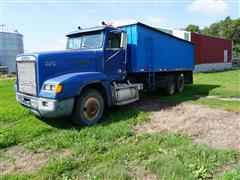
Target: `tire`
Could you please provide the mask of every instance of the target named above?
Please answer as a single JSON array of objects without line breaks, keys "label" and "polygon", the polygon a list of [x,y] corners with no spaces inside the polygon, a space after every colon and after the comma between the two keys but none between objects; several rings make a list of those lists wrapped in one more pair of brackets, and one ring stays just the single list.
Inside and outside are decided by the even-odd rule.
[{"label": "tire", "polygon": [[102,95],[97,90],[93,89],[86,89],[77,99],[72,116],[75,123],[79,126],[87,126],[92,125],[97,123],[101,120],[104,110],[104,101]]},{"label": "tire", "polygon": [[183,75],[178,75],[176,78],[176,92],[180,93],[183,92],[184,88],[184,79]]},{"label": "tire", "polygon": [[170,96],[174,94],[176,85],[175,80],[176,79],[172,76],[168,76],[166,80],[166,84],[164,89],[164,93],[165,95]]}]

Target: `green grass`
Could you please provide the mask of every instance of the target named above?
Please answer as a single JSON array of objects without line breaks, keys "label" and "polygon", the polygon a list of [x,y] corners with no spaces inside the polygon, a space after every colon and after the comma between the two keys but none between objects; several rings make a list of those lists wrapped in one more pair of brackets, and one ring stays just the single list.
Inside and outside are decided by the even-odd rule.
[{"label": "green grass", "polygon": [[[161,100],[172,103],[189,103],[207,105],[214,108],[220,108],[228,110],[236,111],[240,111],[240,101],[231,101],[233,100],[226,101],[216,99],[212,99],[204,98],[205,96],[214,96],[226,98],[240,98],[240,69],[235,70],[220,72],[200,74],[194,74],[194,85],[187,85],[183,93],[176,94],[172,96],[168,97],[160,97]],[[203,98],[199,98],[199,95],[203,97]]]},{"label": "green grass", "polygon": [[194,77],[194,81],[197,84],[213,85],[217,86],[211,89],[210,88],[209,95],[212,95],[222,97],[233,97],[240,98],[240,69],[236,69],[234,70],[219,72],[211,73],[199,74],[195,74]]},{"label": "green grass", "polygon": [[[74,179],[132,179],[132,173],[136,167],[140,167],[162,179],[207,179],[211,178],[224,179],[239,179],[240,154],[234,150],[230,149],[222,150],[203,145],[196,144],[191,138],[185,135],[174,133],[169,134],[165,133],[139,134],[135,134],[132,128],[133,125],[143,123],[148,121],[148,114],[143,111],[128,106],[115,108],[108,110],[102,123],[94,126],[78,129],[67,119],[58,119],[46,120],[37,118],[16,102],[13,90],[13,81],[0,81],[0,168],[7,151],[17,146],[25,148],[28,153],[48,152],[47,163],[34,171],[29,172],[13,171],[4,175],[0,175],[0,179]],[[202,104],[214,103],[211,99],[204,102],[200,99],[193,100],[189,95],[193,96],[196,94],[208,92],[213,95],[224,92],[224,97],[229,97],[217,78],[213,78],[212,85],[207,80],[207,76],[216,77],[218,73],[213,74],[199,74],[195,75],[196,86],[188,86],[182,95],[177,95],[173,98],[164,99],[170,102],[175,99],[179,102],[194,102]],[[226,172],[218,174],[217,172],[219,168],[226,165],[233,167]],[[230,97],[238,97],[238,93],[233,85],[229,90],[234,96]],[[227,73],[238,75],[239,71],[228,71]],[[61,157],[62,152],[68,152],[67,154]]]},{"label": "green grass", "polygon": [[240,179],[240,165],[239,165],[232,170],[226,173],[220,177],[220,179],[225,180],[236,180]]}]

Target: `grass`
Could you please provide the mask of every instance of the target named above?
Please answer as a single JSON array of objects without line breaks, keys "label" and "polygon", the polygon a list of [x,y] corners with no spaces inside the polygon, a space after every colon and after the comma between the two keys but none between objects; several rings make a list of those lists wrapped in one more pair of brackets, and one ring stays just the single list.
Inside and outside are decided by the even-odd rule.
[{"label": "grass", "polygon": [[240,69],[234,69],[236,70],[225,71],[213,73],[197,74],[194,75],[194,81],[196,81],[198,85],[199,84],[207,84],[212,85],[210,84],[217,86],[217,87],[212,89],[209,93],[209,95],[213,95],[221,97],[233,97],[240,98]]},{"label": "grass", "polygon": [[[0,175],[0,179],[74,179],[78,178],[83,179],[134,179],[133,175],[136,167],[141,167],[148,173],[153,174],[159,178],[164,179],[209,179],[213,178],[222,179],[239,179],[240,154],[232,149],[223,150],[203,145],[196,144],[190,137],[180,134],[154,133],[150,134],[144,133],[136,135],[132,129],[132,125],[144,123],[148,121],[148,114],[142,111],[128,106],[115,108],[111,108],[106,114],[102,123],[94,126],[78,129],[67,119],[56,119],[48,120],[40,119],[34,116],[16,102],[13,90],[13,81],[0,81],[0,168],[6,158],[8,151],[16,147],[20,147],[24,148],[26,152],[34,154],[41,152],[47,152],[47,163],[33,171],[27,172],[15,170],[8,172],[10,173]],[[224,89],[225,85],[221,84],[217,76],[218,72],[212,74],[200,74],[194,75],[196,85],[187,87],[185,92],[181,95],[176,95],[170,98],[163,99],[173,103],[175,98],[177,102],[205,103],[200,99],[191,99],[196,94],[207,92],[212,95],[223,94],[224,97],[238,97],[239,94],[233,85],[229,90]],[[227,165],[233,168],[224,173],[218,172],[218,169]],[[239,71],[228,71],[227,73],[239,75]],[[234,96],[228,96],[227,91],[231,91]],[[215,80],[207,81],[209,75]],[[32,159],[28,159],[30,167]],[[207,99],[206,104],[213,99]],[[16,162],[19,157],[14,157]],[[223,71],[222,77],[226,76]]]}]

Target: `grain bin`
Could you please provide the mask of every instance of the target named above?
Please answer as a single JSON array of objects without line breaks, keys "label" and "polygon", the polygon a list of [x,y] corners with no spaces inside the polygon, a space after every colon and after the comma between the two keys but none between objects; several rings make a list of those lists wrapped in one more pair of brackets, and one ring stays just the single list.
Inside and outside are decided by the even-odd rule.
[{"label": "grain bin", "polygon": [[16,71],[16,55],[20,54],[24,52],[23,47],[23,35],[19,33],[17,32],[19,31],[10,28],[4,25],[0,25],[0,66],[9,68],[8,69],[8,73],[15,73]]}]

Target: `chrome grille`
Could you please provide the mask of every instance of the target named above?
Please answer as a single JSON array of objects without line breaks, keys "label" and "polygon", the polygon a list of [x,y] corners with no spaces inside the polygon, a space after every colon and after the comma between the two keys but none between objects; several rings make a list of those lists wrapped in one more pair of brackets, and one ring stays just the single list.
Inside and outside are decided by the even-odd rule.
[{"label": "chrome grille", "polygon": [[17,66],[18,80],[18,84],[19,92],[20,92],[33,95],[37,95],[36,77],[35,66],[35,61],[17,61]]}]

